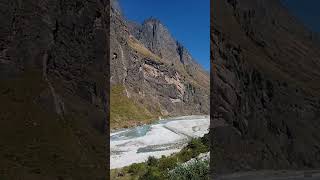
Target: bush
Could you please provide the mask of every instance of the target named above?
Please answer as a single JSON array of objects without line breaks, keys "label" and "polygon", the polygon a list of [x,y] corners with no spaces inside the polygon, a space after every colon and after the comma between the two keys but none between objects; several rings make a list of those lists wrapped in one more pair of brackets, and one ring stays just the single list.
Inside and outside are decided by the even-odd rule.
[{"label": "bush", "polygon": [[157,166],[158,160],[154,157],[150,156],[147,161],[147,165],[150,166]]},{"label": "bush", "polygon": [[209,140],[210,136],[209,138],[209,133],[205,134],[201,139],[202,144],[203,144],[209,148]]},{"label": "bush", "polygon": [[177,156],[179,160],[179,162],[185,162],[189,160],[198,156],[199,154],[204,153],[209,151],[209,147],[205,144],[203,143],[207,141],[200,138],[194,138],[196,139],[192,139],[187,146],[178,153]]},{"label": "bush", "polygon": [[188,147],[195,151],[200,152],[200,153],[207,152],[209,150],[207,146],[204,144],[203,143],[202,141],[204,141],[200,138],[194,138],[196,139],[192,139],[190,143],[189,142]]},{"label": "bush", "polygon": [[209,162],[207,161],[196,160],[196,161],[192,163],[187,165],[183,164],[181,164],[176,168],[168,173],[168,179],[171,180],[208,180],[209,178]]},{"label": "bush", "polygon": [[159,159],[159,161],[158,165],[159,169],[163,170],[174,169],[172,168],[176,167],[177,162],[177,158],[174,156],[170,157],[161,157],[163,158]]},{"label": "bush", "polygon": [[139,174],[141,175],[146,172],[146,165],[143,163],[135,163],[133,164],[128,167],[128,173],[130,173],[135,175],[139,175]]},{"label": "bush", "polygon": [[179,162],[185,162],[189,160],[193,157],[193,152],[189,149],[184,149],[176,156],[178,156]]},{"label": "bush", "polygon": [[144,175],[139,178],[139,180],[163,180],[164,178],[164,177],[160,170],[156,167],[149,167],[147,171]]}]

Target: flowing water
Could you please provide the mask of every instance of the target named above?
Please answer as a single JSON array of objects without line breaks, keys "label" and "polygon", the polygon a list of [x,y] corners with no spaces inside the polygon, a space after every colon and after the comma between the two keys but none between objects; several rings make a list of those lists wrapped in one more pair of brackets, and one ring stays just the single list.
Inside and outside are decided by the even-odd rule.
[{"label": "flowing water", "polygon": [[151,156],[159,158],[163,155],[167,156],[180,151],[188,142],[192,138],[197,137],[201,137],[208,132],[210,120],[209,116],[183,116],[179,117],[161,120],[153,124],[140,126],[126,129],[112,133],[110,139],[110,149],[111,147],[110,163],[111,169],[124,167],[134,163],[144,162]]}]

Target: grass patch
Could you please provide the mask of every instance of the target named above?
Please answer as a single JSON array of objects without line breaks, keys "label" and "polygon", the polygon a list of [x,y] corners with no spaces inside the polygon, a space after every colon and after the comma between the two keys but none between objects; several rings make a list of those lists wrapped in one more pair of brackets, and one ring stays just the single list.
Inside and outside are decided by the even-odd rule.
[{"label": "grass patch", "polygon": [[187,146],[177,153],[167,157],[163,156],[159,159],[153,157],[149,157],[147,161],[143,163],[136,163],[121,169],[117,169],[111,170],[111,179],[115,179],[124,180],[128,179],[141,180],[150,180],[148,179],[157,180],[172,179],[176,174],[181,180],[188,179],[191,177],[196,177],[198,173],[204,180],[208,177],[208,162],[197,161],[189,166],[183,168],[181,164],[191,159],[197,157],[201,153],[205,153],[209,151],[208,134],[204,136],[205,137],[192,139]]},{"label": "grass patch", "polygon": [[130,36],[128,40],[128,44],[131,48],[135,50],[140,54],[144,56],[154,60],[161,61],[161,57],[160,57],[153,53],[142,44],[136,39],[132,36]]},{"label": "grass patch", "polygon": [[111,129],[124,128],[130,127],[136,125],[149,123],[154,119],[160,116],[160,111],[158,112],[151,112],[142,104],[135,102],[134,99],[130,98],[127,97],[124,92],[125,90],[123,86],[121,85],[115,85],[111,87],[110,104],[110,123]]}]

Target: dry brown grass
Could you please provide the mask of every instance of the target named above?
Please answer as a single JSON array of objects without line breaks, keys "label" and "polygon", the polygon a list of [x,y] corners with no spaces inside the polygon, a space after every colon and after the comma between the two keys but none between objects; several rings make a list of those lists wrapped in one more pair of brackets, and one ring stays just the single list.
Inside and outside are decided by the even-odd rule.
[{"label": "dry brown grass", "polygon": [[142,44],[136,39],[132,36],[130,36],[128,40],[128,44],[131,48],[135,50],[140,54],[146,57],[150,58],[154,60],[161,61],[161,57],[160,57],[153,53]]}]

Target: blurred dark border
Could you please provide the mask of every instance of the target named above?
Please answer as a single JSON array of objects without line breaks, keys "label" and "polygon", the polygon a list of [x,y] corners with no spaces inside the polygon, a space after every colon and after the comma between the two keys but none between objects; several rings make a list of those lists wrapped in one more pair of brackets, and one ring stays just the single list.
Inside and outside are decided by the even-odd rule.
[{"label": "blurred dark border", "polygon": [[109,49],[109,21],[109,12],[110,4],[109,0],[93,0],[89,1],[79,0],[1,0],[0,5],[0,133],[0,179],[49,180],[75,179],[79,180],[97,179],[95,180],[109,179]]}]

